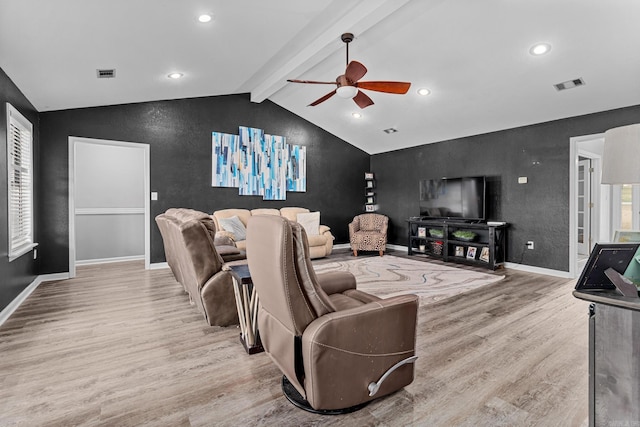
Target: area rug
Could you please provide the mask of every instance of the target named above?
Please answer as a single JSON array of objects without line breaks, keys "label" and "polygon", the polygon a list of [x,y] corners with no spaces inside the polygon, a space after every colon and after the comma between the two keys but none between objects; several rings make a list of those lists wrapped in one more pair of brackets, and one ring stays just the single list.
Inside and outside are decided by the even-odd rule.
[{"label": "area rug", "polygon": [[505,276],[489,274],[431,263],[385,255],[381,257],[361,257],[346,261],[337,261],[324,264],[313,265],[317,273],[329,271],[350,271],[356,278],[358,289],[382,298],[411,293],[420,296],[420,306],[440,301],[501,280]]}]

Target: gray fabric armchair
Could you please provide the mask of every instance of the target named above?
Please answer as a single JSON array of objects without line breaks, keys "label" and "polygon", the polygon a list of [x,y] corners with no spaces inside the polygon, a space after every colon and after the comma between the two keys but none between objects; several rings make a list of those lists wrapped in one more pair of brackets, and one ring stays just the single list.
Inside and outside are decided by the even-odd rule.
[{"label": "gray fabric armchair", "polygon": [[355,410],[372,400],[399,390],[413,381],[418,297],[413,294],[384,299],[357,290],[354,276],[346,272],[332,272],[316,275],[310,260],[306,233],[300,225],[277,216],[256,216],[249,219],[247,235],[247,254],[252,280],[260,299],[258,322],[262,342],[266,352],[284,375],[282,389],[289,400],[303,409],[323,413],[341,413]]}]

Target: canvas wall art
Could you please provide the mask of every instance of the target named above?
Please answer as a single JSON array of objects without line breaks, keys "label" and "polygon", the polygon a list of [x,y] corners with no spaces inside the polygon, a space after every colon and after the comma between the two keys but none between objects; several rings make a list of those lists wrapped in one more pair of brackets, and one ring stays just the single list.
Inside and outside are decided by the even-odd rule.
[{"label": "canvas wall art", "polygon": [[281,136],[265,134],[263,129],[240,126],[238,135],[234,135],[217,132],[212,132],[212,187],[238,187],[240,195],[257,195],[262,196],[264,200],[286,200],[287,191],[306,192],[306,147],[298,145],[288,144],[285,137]]}]

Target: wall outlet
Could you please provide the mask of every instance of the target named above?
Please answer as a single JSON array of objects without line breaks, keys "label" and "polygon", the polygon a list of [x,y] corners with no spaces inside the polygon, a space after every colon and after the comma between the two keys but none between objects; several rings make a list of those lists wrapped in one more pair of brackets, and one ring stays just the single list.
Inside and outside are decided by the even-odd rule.
[{"label": "wall outlet", "polygon": [[534,248],[534,242],[532,241],[528,241],[526,244],[527,249],[533,250]]}]

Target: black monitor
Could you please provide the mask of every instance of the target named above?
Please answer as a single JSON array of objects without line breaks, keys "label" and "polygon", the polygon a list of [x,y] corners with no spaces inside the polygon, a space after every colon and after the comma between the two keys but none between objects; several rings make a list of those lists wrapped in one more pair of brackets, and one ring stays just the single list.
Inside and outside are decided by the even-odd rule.
[{"label": "black monitor", "polygon": [[623,275],[638,250],[640,243],[608,243],[606,244],[596,244],[593,249],[580,277],[577,282],[575,290],[614,290],[616,287],[605,272],[610,268],[616,271],[619,275]]}]

